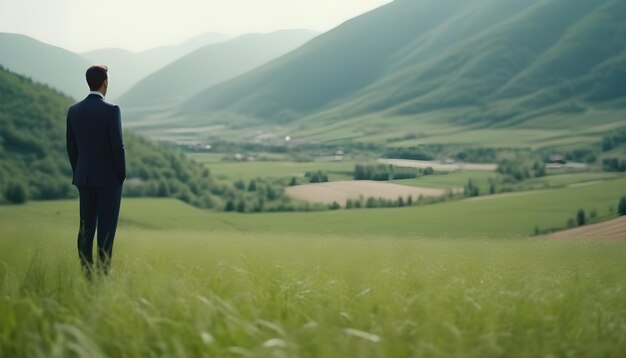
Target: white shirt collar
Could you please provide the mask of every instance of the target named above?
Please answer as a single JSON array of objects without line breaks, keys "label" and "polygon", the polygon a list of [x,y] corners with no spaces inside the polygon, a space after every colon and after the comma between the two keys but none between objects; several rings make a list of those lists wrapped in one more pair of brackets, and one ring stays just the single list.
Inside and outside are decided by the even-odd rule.
[{"label": "white shirt collar", "polygon": [[91,91],[90,90],[89,95],[94,94],[98,95],[102,98],[104,98],[104,96],[102,95],[103,94],[97,91]]}]

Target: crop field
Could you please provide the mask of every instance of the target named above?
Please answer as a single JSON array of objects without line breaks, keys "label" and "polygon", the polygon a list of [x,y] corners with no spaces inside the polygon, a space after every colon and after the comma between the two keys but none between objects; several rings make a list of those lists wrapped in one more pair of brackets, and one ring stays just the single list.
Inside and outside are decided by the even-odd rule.
[{"label": "crop field", "polygon": [[408,356],[441,357],[563,356],[620,357],[626,353],[626,263],[624,242],[555,240],[529,237],[534,225],[559,226],[580,207],[594,206],[602,219],[616,216],[611,212],[619,193],[626,193],[626,179],[616,179],[585,186],[563,188],[480,201],[465,200],[411,208],[346,210],[312,213],[237,214],[208,212],[168,199],[124,199],[116,243],[112,275],[89,282],[82,278],[75,251],[77,201],[32,202],[21,206],[0,206],[0,356],[86,356],[90,357],[201,356],[403,357]]},{"label": "crop field", "polygon": [[391,200],[396,200],[399,198],[416,200],[420,197],[441,196],[445,195],[447,191],[440,189],[412,187],[393,183],[364,180],[357,181],[354,180],[350,181],[340,181],[309,184],[287,187],[286,194],[293,198],[313,203],[321,203],[332,204],[334,201],[341,205],[345,204],[348,199],[356,200],[371,198],[381,198]]},{"label": "crop field", "polygon": [[435,161],[409,160],[396,159],[379,159],[378,162],[395,166],[414,168],[432,168],[437,171],[455,171],[459,170],[482,171],[487,171],[494,172],[497,168],[497,164],[479,163],[456,163],[446,164]]},{"label": "crop field", "polygon": [[265,178],[279,178],[304,177],[306,172],[322,170],[327,173],[330,181],[352,179],[356,161],[323,161],[295,162],[286,160],[268,161],[221,161],[223,155],[217,154],[203,154],[189,154],[190,158],[207,166],[215,176],[233,179],[250,180],[260,177]]},{"label": "crop field", "polygon": [[481,187],[481,193],[483,188],[488,188],[488,182],[490,178],[496,178],[499,174],[495,172],[481,171],[455,171],[453,172],[443,173],[415,178],[409,179],[394,180],[394,182],[405,185],[433,188],[448,189],[462,188],[471,180]]},{"label": "crop field", "polygon": [[604,222],[575,228],[558,232],[551,235],[552,238],[567,240],[575,239],[596,240],[600,239],[607,240],[626,241],[626,216],[622,216],[618,218]]}]

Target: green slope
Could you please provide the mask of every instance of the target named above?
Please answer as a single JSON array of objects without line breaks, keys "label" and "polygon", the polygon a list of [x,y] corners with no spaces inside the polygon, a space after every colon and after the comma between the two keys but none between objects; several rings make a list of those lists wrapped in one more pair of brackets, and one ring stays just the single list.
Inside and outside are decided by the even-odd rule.
[{"label": "green slope", "polygon": [[84,58],[77,54],[54,46],[49,45],[23,35],[6,33],[0,33],[0,65],[14,72],[33,79],[38,82],[44,83],[69,95],[76,99],[82,99],[89,90],[84,80],[84,71],[88,68],[89,64]]},{"label": "green slope", "polygon": [[[293,123],[291,129],[320,128],[353,118],[358,120],[350,126],[358,131],[353,137],[364,137],[355,124],[374,116],[381,125],[397,124],[400,132],[416,123],[411,117],[426,114],[431,118],[440,117],[438,124],[508,127],[519,126],[550,114],[553,125],[564,125],[571,115],[597,110],[622,112],[626,104],[626,87],[620,85],[626,81],[624,41],[626,37],[626,2],[615,0],[593,2],[581,0],[551,0],[506,2],[491,0],[476,3],[457,0],[397,1],[354,19],[319,37],[297,50],[245,75],[209,89],[182,105],[180,112],[188,118],[188,122],[236,120],[254,123]],[[405,123],[394,122],[400,117],[409,117]]]},{"label": "green slope", "polygon": [[[67,108],[75,101],[44,86],[34,83],[30,80],[0,68],[0,203],[6,202],[11,196],[10,192],[16,187],[22,187],[27,199],[50,199],[74,197],[78,193],[71,187],[71,172],[65,147],[65,123]],[[125,133],[128,176],[129,180],[125,186],[127,195],[159,195],[177,197],[200,206],[210,206],[214,199],[210,193],[214,185],[204,168],[185,159],[182,154],[165,149],[143,138],[129,133]]]},{"label": "green slope", "polygon": [[207,88],[240,75],[282,55],[300,46],[318,34],[316,32],[305,30],[284,30],[266,34],[250,34],[222,43],[205,46],[179,59],[150,75],[135,85],[120,99],[120,103],[131,111],[144,108],[149,112],[166,105],[173,105],[184,101]]}]

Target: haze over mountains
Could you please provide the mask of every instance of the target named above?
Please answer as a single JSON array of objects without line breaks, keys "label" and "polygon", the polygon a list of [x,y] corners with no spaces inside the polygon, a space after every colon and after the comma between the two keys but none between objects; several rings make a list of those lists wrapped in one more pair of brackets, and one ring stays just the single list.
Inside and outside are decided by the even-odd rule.
[{"label": "haze over mountains", "polygon": [[[83,69],[91,62],[110,64],[112,80],[109,97],[123,106],[127,124],[140,131],[180,128],[197,132],[198,127],[206,128],[203,138],[224,136],[225,131],[242,141],[264,136],[306,138],[310,141],[360,139],[387,142],[403,137],[417,138],[475,128],[503,128],[560,129],[574,124],[580,128],[603,124],[604,131],[622,127],[626,101],[626,0],[521,0],[512,2],[489,0],[474,2],[462,0],[398,0],[353,19],[322,35],[296,30],[228,39],[225,35],[209,34],[177,46],[166,47],[135,54],[113,49],[95,51],[79,55],[19,35],[1,34],[0,44],[11,50],[0,53],[0,65],[52,86],[77,98],[84,96]],[[596,142],[599,131],[585,140]],[[404,142],[399,139],[397,145],[416,144]],[[132,85],[123,96],[120,91]]]},{"label": "haze over mountains", "polygon": [[0,46],[3,50],[0,54],[0,65],[5,67],[19,74],[30,77],[36,81],[44,83],[76,99],[83,98],[87,89],[84,80],[84,71],[90,64],[108,64],[111,77],[115,79],[111,84],[108,94],[109,99],[115,100],[139,80],[177,59],[201,47],[231,39],[234,36],[209,32],[192,38],[178,45],[164,46],[136,53],[121,49],[102,49],[79,54],[54,46],[42,42],[24,35],[7,33],[0,33]]},{"label": "haze over mountains", "polygon": [[96,50],[87,52],[80,54],[84,57],[91,63],[95,64],[100,63],[108,65],[113,79],[109,92],[109,97],[116,101],[121,96],[140,80],[174,61],[202,47],[230,40],[233,36],[219,33],[209,32],[192,38],[178,45],[166,46],[159,47],[136,53],[131,52],[126,50],[113,48]]},{"label": "haze over mountains", "polygon": [[120,104],[126,108],[126,114],[135,109],[143,110],[148,112],[158,110],[187,100],[194,95],[211,86],[242,74],[284,54],[295,49],[319,33],[308,30],[284,30],[266,34],[254,34],[244,35],[232,40],[209,46],[205,46],[177,60],[148,76],[136,84],[120,98]]},{"label": "haze over mountains", "polygon": [[0,65],[14,72],[31,78],[39,82],[44,83],[76,99],[84,96],[87,89],[84,78],[84,71],[89,66],[89,62],[79,55],[67,50],[41,42],[24,35],[0,33]]},{"label": "haze over mountains", "polygon": [[[158,47],[137,53],[115,48],[96,50],[79,54],[44,43],[24,35],[7,33],[0,33],[0,64],[14,72],[50,86],[78,100],[84,97],[88,89],[84,81],[84,71],[90,64],[105,64],[109,66],[109,73],[111,80],[107,96],[112,101],[120,100],[129,106],[129,113],[135,106],[156,105],[160,108],[172,104],[173,99],[185,100],[210,86],[241,74],[298,47],[319,33],[308,30],[283,30],[268,34],[246,34],[238,37],[211,32],[196,36],[178,45]],[[138,85],[124,99],[120,98],[135,85]],[[163,88],[149,88],[152,86],[160,86]]]},{"label": "haze over mountains", "polygon": [[305,126],[374,115],[380,117],[411,116],[429,112],[458,109],[446,119],[467,123],[483,122],[487,125],[512,125],[549,113],[570,113],[598,106],[622,109],[626,104],[626,2],[619,0],[596,1],[574,0],[467,1],[463,0],[397,0],[390,4],[358,17],[314,39],[297,50],[240,77],[208,89],[181,106],[180,111],[193,123],[227,120],[249,123],[288,123],[297,120]]}]

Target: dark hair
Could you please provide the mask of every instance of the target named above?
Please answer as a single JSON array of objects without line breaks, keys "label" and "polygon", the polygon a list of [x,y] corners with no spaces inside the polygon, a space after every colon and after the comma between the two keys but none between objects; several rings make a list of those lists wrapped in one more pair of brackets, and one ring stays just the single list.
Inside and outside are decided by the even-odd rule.
[{"label": "dark hair", "polygon": [[108,67],[104,65],[95,65],[86,70],[86,79],[89,86],[90,90],[95,91],[101,88],[104,82],[104,81],[108,79],[107,70],[108,72]]}]

